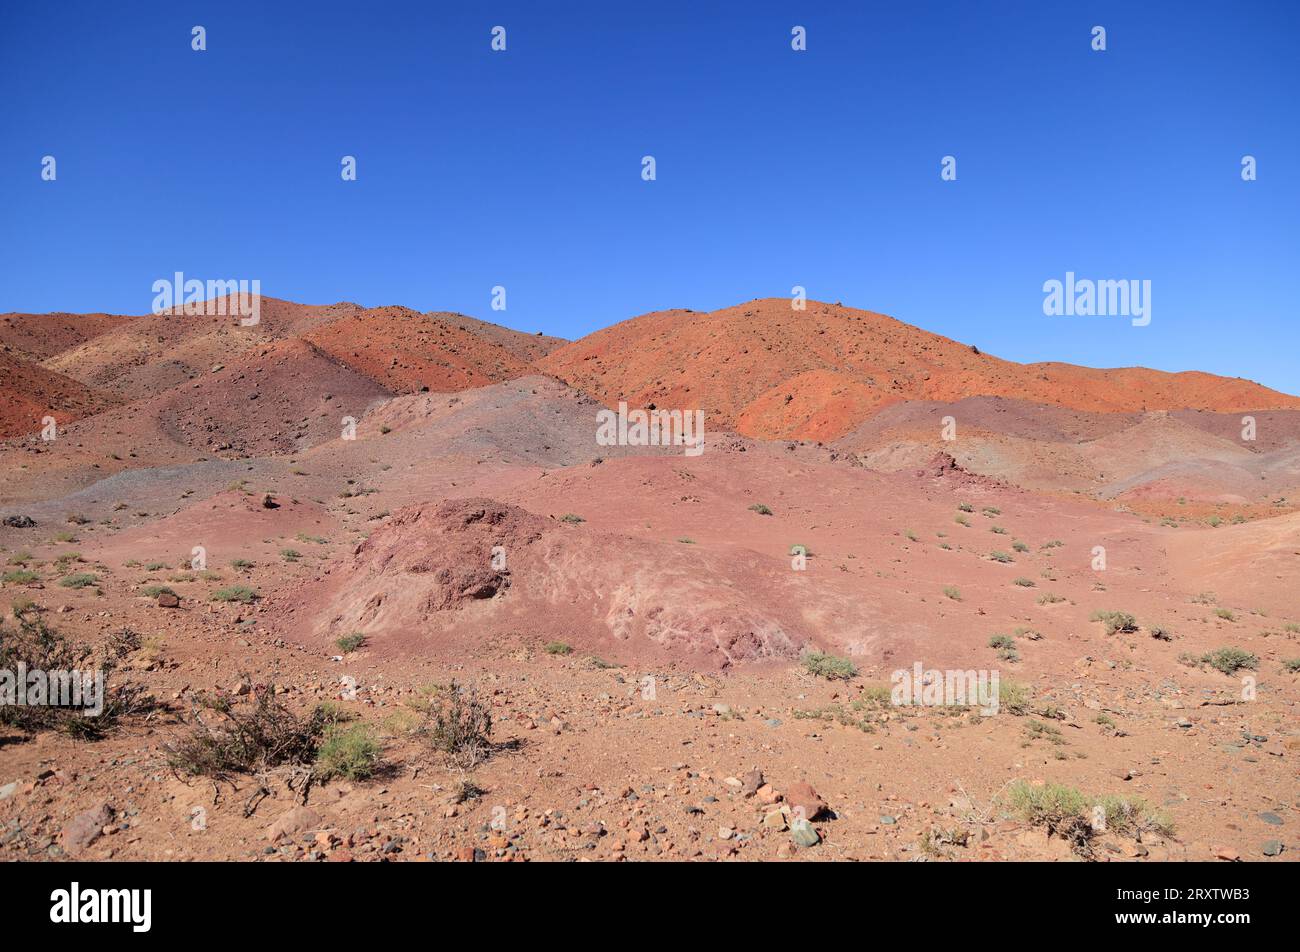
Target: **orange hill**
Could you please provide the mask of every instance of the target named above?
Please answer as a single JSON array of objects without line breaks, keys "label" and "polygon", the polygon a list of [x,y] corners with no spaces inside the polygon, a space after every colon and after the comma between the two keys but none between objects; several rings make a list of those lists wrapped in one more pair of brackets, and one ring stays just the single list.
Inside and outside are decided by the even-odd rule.
[{"label": "orange hill", "polygon": [[793,311],[789,299],[762,299],[708,313],[679,310],[656,312],[625,321],[558,348],[536,362],[538,367],[611,406],[623,398],[632,405],[705,410],[711,428],[733,429],[750,437],[831,440],[845,434],[883,407],[904,399],[954,400],[972,396],[1013,396],[1021,400],[1082,410],[1104,412],[1191,408],[1223,411],[1300,407],[1300,399],[1245,381],[1196,372],[1170,373],[1139,368],[1100,370],[1059,363],[1016,364],[874,312],[810,301],[805,311]]}]

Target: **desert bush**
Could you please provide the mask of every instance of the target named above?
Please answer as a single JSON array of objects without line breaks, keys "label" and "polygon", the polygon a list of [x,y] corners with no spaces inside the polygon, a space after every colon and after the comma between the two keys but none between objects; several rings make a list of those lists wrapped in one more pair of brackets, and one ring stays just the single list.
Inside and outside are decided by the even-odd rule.
[{"label": "desert bush", "polygon": [[1114,634],[1120,632],[1134,632],[1138,630],[1138,626],[1135,617],[1128,613],[1120,611],[1109,611],[1097,610],[1090,617],[1091,621],[1102,623],[1108,634]]},{"label": "desert bush", "polygon": [[444,755],[449,763],[461,769],[470,769],[485,760],[491,753],[492,716],[489,706],[480,700],[475,689],[464,689],[452,681],[449,686],[435,688],[431,696],[425,722],[419,731],[426,737],[433,748]]},{"label": "desert bush", "polygon": [[1051,592],[1047,592],[1040,595],[1037,600],[1038,604],[1042,605],[1059,603],[1067,600],[1065,597]]},{"label": "desert bush", "polygon": [[1174,636],[1173,632],[1168,628],[1161,626],[1151,626],[1150,631],[1151,637],[1157,640],[1168,641],[1172,641]]},{"label": "desert bush", "polygon": [[373,775],[379,764],[383,748],[376,739],[372,728],[365,724],[354,724],[346,727],[336,724],[326,728],[316,754],[315,767],[316,776],[322,780],[340,777],[349,780],[363,780]]},{"label": "desert bush", "polygon": [[345,717],[332,705],[321,704],[305,717],[296,714],[281,703],[272,683],[253,686],[248,700],[241,701],[227,692],[197,695],[185,735],[166,747],[168,764],[180,773],[226,781],[236,774],[256,774],[287,765],[310,774],[326,731],[340,724]]},{"label": "desert bush", "polygon": [[1005,564],[1014,562],[1013,556],[1004,551],[996,550],[990,553],[989,558],[994,561]]},{"label": "desert bush", "polygon": [[66,576],[60,580],[59,585],[64,587],[80,589],[94,585],[98,580],[97,576],[91,573],[75,573]]},{"label": "desert bush", "polygon": [[1140,799],[1109,796],[1104,797],[1088,796],[1074,788],[1052,783],[1036,786],[1018,780],[1007,789],[1006,802],[1011,811],[1030,824],[1044,827],[1050,836],[1057,836],[1069,842],[1075,852],[1086,857],[1091,855],[1093,838],[1098,832],[1094,827],[1094,819],[1099,813],[1104,819],[1104,828],[1122,834],[1136,834],[1152,832],[1168,837],[1173,835],[1173,824],[1163,812],[1153,809]]},{"label": "desert bush", "polygon": [[1014,584],[1021,587],[1035,587],[1036,583],[1031,579],[1023,576],[1015,579]]},{"label": "desert bush", "polygon": [[948,598],[952,600],[960,601],[962,596],[960,591],[957,587],[949,585],[943,588],[943,594]]},{"label": "desert bush", "polygon": [[83,643],[76,643],[48,626],[32,605],[14,604],[16,626],[0,625],[0,671],[16,671],[21,664],[27,671],[59,672],[102,673],[102,710],[93,716],[83,708],[48,704],[28,704],[0,703],[0,724],[31,734],[44,730],[58,730],[80,739],[97,739],[118,725],[123,717],[146,713],[157,705],[141,686],[117,681],[114,673],[120,660],[139,646],[139,636],[128,629],[110,637],[98,651]]},{"label": "desert bush", "polygon": [[749,506],[748,509],[761,515],[768,516],[773,514],[772,510],[767,505],[760,503],[756,503]]},{"label": "desert bush", "polygon": [[582,523],[586,521],[582,516],[572,513],[567,513],[560,516],[560,521],[565,523],[576,524]]},{"label": "desert bush", "polygon": [[1227,675],[1231,675],[1239,670],[1246,669],[1255,670],[1258,666],[1258,657],[1252,653],[1236,647],[1226,646],[1207,653],[1201,657],[1201,661],[1205,663]]},{"label": "desert bush", "polygon": [[1290,673],[1295,673],[1300,672],[1300,658],[1296,658],[1294,659],[1287,659],[1282,662],[1283,668],[1286,671]]},{"label": "desert bush", "polygon": [[570,654],[573,650],[571,646],[563,642],[557,641],[548,642],[544,647],[544,651],[548,654],[561,656]]},{"label": "desert bush", "polygon": [[365,644],[366,640],[366,636],[360,632],[353,632],[339,637],[335,642],[336,647],[344,654],[350,653],[357,650]]},{"label": "desert bush", "polygon": [[999,697],[999,710],[1004,710],[1014,715],[1021,715],[1027,712],[1031,694],[1028,687],[1015,681],[1007,679],[999,679],[998,693]]},{"label": "desert bush", "polygon": [[839,679],[850,679],[858,673],[856,667],[850,660],[830,654],[816,651],[806,651],[801,658],[801,662],[806,670],[811,674],[832,680]]},{"label": "desert bush", "polygon": [[1219,607],[1221,608],[1216,608],[1214,613],[1218,618],[1229,621],[1236,621],[1236,616],[1230,609]]},{"label": "desert bush", "polygon": [[39,580],[41,576],[37,572],[24,569],[8,572],[3,575],[3,581],[8,584],[28,584]]},{"label": "desert bush", "polygon": [[253,602],[260,597],[255,590],[246,586],[237,585],[215,591],[210,598],[215,601],[228,602],[236,602],[246,604]]}]

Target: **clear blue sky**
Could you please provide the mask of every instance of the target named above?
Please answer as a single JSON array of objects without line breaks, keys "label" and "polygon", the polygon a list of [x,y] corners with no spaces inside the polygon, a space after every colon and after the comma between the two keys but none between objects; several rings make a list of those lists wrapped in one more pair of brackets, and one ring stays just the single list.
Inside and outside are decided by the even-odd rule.
[{"label": "clear blue sky", "polygon": [[[341,300],[460,311],[523,329],[574,337],[648,310],[679,306],[705,310],[806,286],[811,297],[879,310],[1010,359],[1209,370],[1300,392],[1297,278],[1300,274],[1300,4],[1288,2],[617,3],[362,3],[182,2],[4,2],[0,7],[0,310],[148,312],[153,281],[180,269],[195,278],[260,278],[264,294],[315,304]],[[1044,316],[1042,283],[1070,270],[1083,277],[1151,279],[1153,322],[1138,329],[1122,318]],[[808,27],[808,52],[790,51],[792,25]],[[489,310],[490,287],[507,286],[509,310]],[[957,156],[958,181],[940,182],[940,158]],[[1240,180],[1242,155],[1258,157],[1259,181]],[[359,181],[340,180],[342,155],[357,156]],[[658,181],[640,180],[641,155],[657,157]],[[1108,51],[1089,49],[1093,24],[1108,28]],[[505,25],[509,50],[492,53],[489,30]],[[40,181],[41,157],[57,157],[58,181]],[[190,50],[190,28],[207,27],[207,52]]]}]

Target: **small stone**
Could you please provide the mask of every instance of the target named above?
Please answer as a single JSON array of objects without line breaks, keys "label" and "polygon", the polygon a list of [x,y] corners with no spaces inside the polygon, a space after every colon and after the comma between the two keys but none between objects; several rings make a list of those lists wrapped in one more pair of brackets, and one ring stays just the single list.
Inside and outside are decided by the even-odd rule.
[{"label": "small stone", "polygon": [[794,844],[802,848],[807,848],[818,845],[820,841],[820,836],[816,829],[806,820],[796,821],[791,830],[791,839]]},{"label": "small stone", "polygon": [[761,771],[756,769],[748,772],[741,777],[742,787],[742,792],[745,797],[754,796],[764,784],[764,779]]},{"label": "small stone", "polygon": [[1284,821],[1279,815],[1273,812],[1261,812],[1258,818],[1271,825],[1282,825]]},{"label": "small stone", "polygon": [[180,599],[176,594],[169,592],[161,592],[157,598],[157,606],[165,608],[177,608],[180,604]]},{"label": "small stone", "polygon": [[111,823],[114,815],[114,810],[108,803],[101,803],[96,807],[79,814],[69,821],[62,830],[61,843],[63,849],[71,855],[83,851],[102,835],[104,827]]},{"label": "small stone", "polygon": [[266,837],[273,843],[285,837],[292,838],[317,829],[323,825],[322,816],[315,811],[305,806],[297,806],[280,815],[266,830]]},{"label": "small stone", "polygon": [[1281,854],[1284,848],[1283,842],[1276,840],[1269,840],[1264,843],[1262,849],[1263,855],[1268,856],[1276,856]]},{"label": "small stone", "polygon": [[827,810],[827,805],[814,788],[806,782],[800,781],[792,784],[784,793],[785,799],[797,816],[801,816],[804,820],[814,820]]}]

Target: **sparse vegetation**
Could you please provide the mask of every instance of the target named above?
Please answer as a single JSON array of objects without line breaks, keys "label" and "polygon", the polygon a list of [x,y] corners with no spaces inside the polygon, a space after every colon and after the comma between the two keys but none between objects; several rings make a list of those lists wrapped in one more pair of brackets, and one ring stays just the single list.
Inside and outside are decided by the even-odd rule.
[{"label": "sparse vegetation", "polygon": [[1202,656],[1200,660],[1227,675],[1231,675],[1242,669],[1255,670],[1258,666],[1258,657],[1254,654],[1237,647],[1228,646],[1219,648]]},{"label": "sparse vegetation", "polygon": [[769,516],[773,514],[772,510],[767,505],[760,503],[756,503],[749,506],[748,509],[759,514],[760,515]]},{"label": "sparse vegetation", "polygon": [[[119,662],[139,646],[139,636],[127,628],[115,633],[97,652],[87,645],[76,643],[48,626],[29,601],[13,603],[16,626],[8,627],[0,623],[0,671],[14,672],[23,668],[30,672],[103,673],[102,696],[87,696],[81,692],[73,693],[75,677],[65,682],[57,697],[52,693],[47,700],[58,703],[28,704],[0,704],[0,724],[32,735],[44,730],[57,730],[83,740],[97,739],[118,725],[122,717],[146,713],[156,704],[141,686],[117,681],[115,672]],[[86,708],[103,705],[97,714],[90,713]]]},{"label": "sparse vegetation", "polygon": [[431,696],[426,721],[420,730],[435,750],[443,754],[451,765],[467,770],[479,764],[489,756],[492,750],[492,719],[489,707],[479,699],[476,690],[460,688],[454,681],[445,687],[435,687]]},{"label": "sparse vegetation", "polygon": [[185,734],[167,747],[168,762],[177,772],[224,781],[237,774],[259,774],[281,767],[294,767],[304,780],[311,777],[322,741],[327,731],[341,723],[344,717],[333,704],[320,704],[306,718],[296,715],[278,700],[274,684],[253,685],[248,701],[240,702],[228,692],[197,695],[195,708],[187,719],[188,728]]},{"label": "sparse vegetation", "polygon": [[1015,579],[1013,583],[1014,584],[1021,587],[1035,587],[1036,583],[1031,579],[1023,576]]},{"label": "sparse vegetation", "polygon": [[3,581],[7,584],[28,584],[39,580],[41,576],[35,571],[24,569],[20,569],[3,574]]},{"label": "sparse vegetation", "polygon": [[365,634],[358,632],[353,632],[336,638],[335,644],[342,654],[346,654],[354,652],[363,646],[367,640]]},{"label": "sparse vegetation", "polygon": [[59,583],[60,586],[68,588],[80,589],[95,585],[98,581],[97,576],[91,573],[73,573],[62,578]]},{"label": "sparse vegetation", "polygon": [[957,587],[949,585],[944,587],[942,591],[945,596],[951,600],[960,601],[962,597],[960,591]]},{"label": "sparse vegetation", "polygon": [[1090,617],[1090,621],[1101,622],[1107,634],[1135,632],[1139,629],[1134,615],[1120,611],[1109,611],[1097,610]]},{"label": "sparse vegetation", "polygon": [[1219,607],[1221,608],[1216,608],[1214,614],[1219,618],[1227,621],[1234,622],[1236,621],[1236,616],[1230,609]]},{"label": "sparse vegetation", "polygon": [[246,604],[253,602],[260,597],[255,590],[247,586],[237,585],[218,590],[212,594],[211,599],[215,601],[226,602],[236,602]]},{"label": "sparse vegetation", "polygon": [[578,524],[586,521],[582,516],[572,513],[564,513],[558,520],[562,522],[572,524]]},{"label": "sparse vegetation", "polygon": [[1044,827],[1049,836],[1057,836],[1069,842],[1075,852],[1085,857],[1092,855],[1091,843],[1099,827],[1117,833],[1131,835],[1152,833],[1171,838],[1174,832],[1172,823],[1164,813],[1148,806],[1144,801],[1134,798],[1088,796],[1073,788],[1051,782],[1037,786],[1018,780],[1007,789],[1006,802],[1011,811],[1032,825]]},{"label": "sparse vegetation", "polygon": [[1054,604],[1066,601],[1066,597],[1050,592],[1045,592],[1038,597],[1036,601],[1040,605]]},{"label": "sparse vegetation", "polygon": [[801,661],[805,669],[811,674],[832,680],[839,679],[849,679],[857,675],[857,668],[850,660],[830,654],[816,651],[808,651],[803,654]]},{"label": "sparse vegetation", "polygon": [[571,646],[561,641],[553,641],[548,643],[544,646],[544,650],[547,654],[563,656],[571,654],[573,650]]},{"label": "sparse vegetation", "polygon": [[990,553],[989,558],[994,561],[1005,564],[1014,562],[1013,556],[1004,551],[996,550]]},{"label": "sparse vegetation", "polygon": [[335,724],[326,728],[316,754],[315,769],[316,776],[323,780],[338,777],[353,781],[367,779],[374,774],[379,764],[382,753],[382,748],[369,725],[359,723],[346,726]]}]

